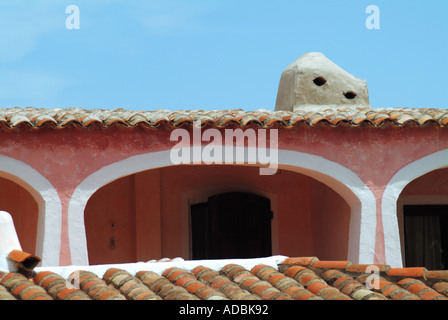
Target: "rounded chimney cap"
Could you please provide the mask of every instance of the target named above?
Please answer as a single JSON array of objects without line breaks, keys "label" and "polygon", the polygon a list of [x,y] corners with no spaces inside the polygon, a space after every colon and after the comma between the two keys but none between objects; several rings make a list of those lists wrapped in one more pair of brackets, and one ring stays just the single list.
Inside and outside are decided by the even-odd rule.
[{"label": "rounded chimney cap", "polygon": [[277,96],[275,110],[294,111],[304,109],[318,110],[324,108],[350,108],[367,107],[371,108],[366,81],[355,77],[338,66],[320,52],[312,52],[303,55],[285,69],[281,76]]}]

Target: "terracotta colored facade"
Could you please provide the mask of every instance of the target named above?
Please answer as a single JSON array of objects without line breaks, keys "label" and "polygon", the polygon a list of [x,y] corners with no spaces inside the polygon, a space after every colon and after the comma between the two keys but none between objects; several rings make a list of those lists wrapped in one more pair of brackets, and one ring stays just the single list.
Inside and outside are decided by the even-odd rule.
[{"label": "terracotta colored facade", "polygon": [[[435,120],[420,125],[417,120],[399,124],[393,121],[393,111],[387,115],[389,120],[377,125],[367,121],[354,125],[346,121],[335,124],[321,120],[311,125],[304,121],[286,127],[277,122],[269,124],[271,129],[278,129],[279,155],[279,175],[260,176],[256,165],[170,165],[169,152],[176,143],[169,140],[173,126],[162,123],[156,126],[132,125],[118,122],[113,125],[79,125],[71,122],[64,126],[45,125],[32,128],[25,124],[0,130],[0,188],[3,199],[1,210],[11,212],[23,250],[42,256],[42,263],[48,265],[91,264],[141,261],[177,256],[189,259],[191,254],[188,206],[216,193],[242,190],[270,198],[273,213],[272,228],[273,254],[292,256],[316,256],[331,260],[350,260],[359,263],[385,263],[395,266],[403,262],[400,233],[399,204],[404,195],[437,197],[443,202],[448,191],[445,184],[448,172],[444,167],[448,159],[448,130]],[[240,119],[227,124],[226,128],[250,128],[260,130],[260,124],[243,124]],[[202,128],[216,127],[212,119]],[[186,121],[181,127],[191,130],[191,125]],[[295,113],[285,113],[289,120]],[[325,119],[335,118],[334,112]]]}]

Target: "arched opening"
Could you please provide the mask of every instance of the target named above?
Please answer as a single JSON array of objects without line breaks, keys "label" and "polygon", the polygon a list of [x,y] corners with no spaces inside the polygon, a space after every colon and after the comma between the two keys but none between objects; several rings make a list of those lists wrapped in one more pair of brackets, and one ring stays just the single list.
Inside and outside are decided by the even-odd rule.
[{"label": "arched opening", "polygon": [[96,192],[90,199],[87,204],[85,212],[85,223],[86,227],[87,241],[89,248],[89,260],[92,264],[136,262],[135,243],[135,200],[134,175],[121,178],[105,186]]},{"label": "arched opening", "polygon": [[[48,180],[39,172],[24,162],[0,154],[1,169],[0,176],[5,179],[23,188],[33,198],[36,203],[38,208],[37,229],[35,237],[27,235],[24,237],[34,238],[35,247],[32,247],[31,240],[23,245],[22,249],[28,249],[36,255],[40,257],[42,266],[53,266],[59,264],[61,238],[62,208],[59,196],[56,190]],[[30,221],[26,221],[26,227],[22,229],[32,227]],[[30,203],[33,201],[24,200],[24,203]],[[27,231],[20,231],[20,233],[27,234]],[[29,212],[24,216],[30,218]],[[7,192],[9,187],[4,187]],[[16,225],[16,228],[23,228]]]},{"label": "arched opening", "polygon": [[425,267],[430,270],[446,270],[448,267],[448,186],[446,182],[448,178],[448,168],[443,168],[432,171],[421,176],[412,181],[404,188],[399,197],[397,203],[397,214],[399,223],[401,247],[402,247],[403,264],[408,267]]},{"label": "arched opening", "polygon": [[[434,174],[440,173],[440,170],[446,167],[448,162],[448,148],[426,156],[411,163],[400,169],[389,181],[383,193],[381,206],[383,227],[384,229],[385,249],[386,263],[394,267],[399,267],[406,265],[403,220],[403,204],[418,204],[423,201],[427,204],[430,202],[436,204],[440,202],[441,197],[433,193],[429,195],[429,190],[434,190],[427,181],[426,191],[419,190],[420,195],[416,194],[408,194],[413,187],[411,186],[403,193],[404,189],[412,183],[425,176],[429,177],[431,173]],[[414,187],[419,183],[417,182]]]},{"label": "arched opening", "polygon": [[[148,258],[181,256],[190,258],[189,219],[189,206],[203,196],[222,192],[245,191],[263,195],[270,198],[274,217],[272,221],[272,238],[273,254],[282,254],[291,256],[316,254],[322,259],[334,259],[334,257],[344,257],[355,263],[372,264],[375,260],[376,232],[372,226],[376,226],[376,200],[371,190],[355,173],[337,163],[312,154],[280,149],[278,155],[280,172],[288,171],[304,176],[312,181],[309,185],[293,180],[282,183],[276,191],[279,195],[286,196],[293,190],[301,195],[290,202],[284,201],[267,191],[259,191],[264,187],[273,185],[262,183],[249,177],[246,172],[227,177],[219,170],[217,171],[223,179],[231,179],[232,186],[222,180],[218,183],[210,174],[200,181],[204,183],[200,188],[194,189],[184,185],[199,179],[194,175],[187,178],[172,173],[171,179],[161,178],[165,169],[183,171],[181,166],[173,166],[170,157],[170,150],[147,153],[130,157],[106,166],[91,174],[76,187],[69,202],[68,213],[68,233],[72,264],[82,265],[95,264],[89,260],[85,220],[87,213],[87,204],[92,195],[106,185],[126,176],[135,175],[137,184],[150,183],[153,191],[140,193],[141,200],[135,202],[141,213],[150,210],[151,214],[136,215],[136,239],[147,239],[136,243],[136,253],[137,261],[143,261]],[[161,192],[181,197],[176,201],[161,201]],[[234,168],[256,168],[253,175],[260,177],[258,167],[247,165],[239,166],[229,165]],[[309,207],[318,207],[317,213],[310,217],[296,214],[310,212]],[[302,197],[306,197],[311,193],[315,194],[314,202],[302,201]],[[276,213],[280,206],[285,206],[283,218],[279,219]],[[180,194],[176,191],[180,186],[187,187],[186,191]],[[205,167],[223,168],[223,165],[198,165]],[[182,241],[176,241],[172,234],[181,235]],[[290,223],[297,217],[304,218],[296,223]],[[283,176],[277,174],[265,176],[273,178]],[[143,218],[150,222],[137,222]],[[287,231],[277,232],[286,226]],[[311,231],[316,236],[314,240],[310,235]],[[327,201],[319,201],[327,195]],[[309,221],[315,221],[311,229]],[[136,191],[146,189],[137,187]],[[339,215],[346,215],[341,220]],[[313,247],[321,249],[309,250]],[[288,240],[295,236],[294,241]],[[238,183],[243,179],[244,184]],[[181,217],[176,216],[180,211]]]},{"label": "arched opening", "polygon": [[0,210],[5,211],[11,214],[21,247],[25,251],[31,254],[36,254],[36,244],[39,208],[36,201],[30,193],[24,188],[18,184],[8,179],[0,177]]},{"label": "arched opening", "polygon": [[[351,220],[351,208],[341,196],[325,184],[309,176],[288,170],[282,170],[273,176],[260,175],[258,167],[229,165],[180,165],[152,169],[125,176],[113,181],[97,190],[88,201],[85,209],[84,216],[89,264],[121,263],[147,261],[152,259],[181,257],[185,259],[229,257],[237,258],[281,254],[291,256],[304,256],[315,255],[325,260],[344,260],[348,257]],[[204,219],[204,208],[212,212],[213,219],[218,219],[217,223]],[[198,238],[210,242],[201,248],[197,246]],[[224,247],[223,243],[236,236],[234,244]],[[244,241],[249,245],[239,251],[235,248]],[[201,250],[210,252],[204,255],[199,254]]]}]

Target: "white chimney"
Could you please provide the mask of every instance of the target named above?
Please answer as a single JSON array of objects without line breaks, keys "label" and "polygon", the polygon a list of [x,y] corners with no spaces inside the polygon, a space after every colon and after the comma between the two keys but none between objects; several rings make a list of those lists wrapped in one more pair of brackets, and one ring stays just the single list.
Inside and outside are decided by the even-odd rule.
[{"label": "white chimney", "polygon": [[278,90],[275,110],[294,111],[299,110],[314,111],[318,111],[326,108],[339,109],[371,108],[366,81],[355,77],[338,66],[331,61],[320,52],[312,52],[303,55],[284,70],[281,76]]}]

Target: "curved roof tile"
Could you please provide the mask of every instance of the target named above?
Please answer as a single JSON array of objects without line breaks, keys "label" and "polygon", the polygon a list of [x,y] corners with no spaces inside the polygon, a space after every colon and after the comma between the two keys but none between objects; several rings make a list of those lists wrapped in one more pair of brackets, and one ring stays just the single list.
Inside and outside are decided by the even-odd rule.
[{"label": "curved roof tile", "polygon": [[131,127],[141,125],[152,127],[156,127],[163,123],[174,128],[200,120],[202,125],[208,123],[220,127],[224,127],[233,123],[240,126],[254,125],[265,128],[277,125],[287,128],[292,127],[302,122],[310,126],[322,123],[332,126],[337,126],[343,123],[352,126],[357,126],[366,123],[377,128],[389,122],[399,127],[411,122],[421,126],[432,123],[442,127],[446,126],[448,122],[448,109],[422,108],[398,108],[376,109],[367,108],[347,109],[327,109],[314,112],[307,110],[298,110],[293,112],[285,111],[271,111],[265,110],[245,111],[241,109],[229,110],[181,110],[173,111],[161,109],[152,111],[134,111],[122,109],[111,110],[95,109],[69,108],[65,109],[57,108],[48,109],[27,107],[29,108],[22,108],[0,109],[0,122],[4,128],[12,128],[23,124],[38,128],[49,125],[61,128],[71,125],[86,127],[95,124],[106,127],[115,125],[119,125]]},{"label": "curved roof tile", "polygon": [[[372,287],[371,278],[373,274],[367,270],[371,266],[353,264],[349,261],[322,261],[315,257],[286,258],[275,267],[271,265],[256,264],[249,270],[237,263],[228,263],[219,269],[200,264],[189,270],[178,267],[168,267],[159,274],[154,271],[140,271],[133,274],[119,266],[111,266],[101,277],[90,271],[77,270],[66,279],[52,271],[40,271],[30,278],[18,273],[0,273],[0,299],[11,300],[31,300],[35,299],[56,300],[448,300],[448,274],[446,270],[427,270],[423,268],[392,268],[386,265],[374,265],[378,272],[377,282]],[[69,286],[73,278],[78,288]]]}]

